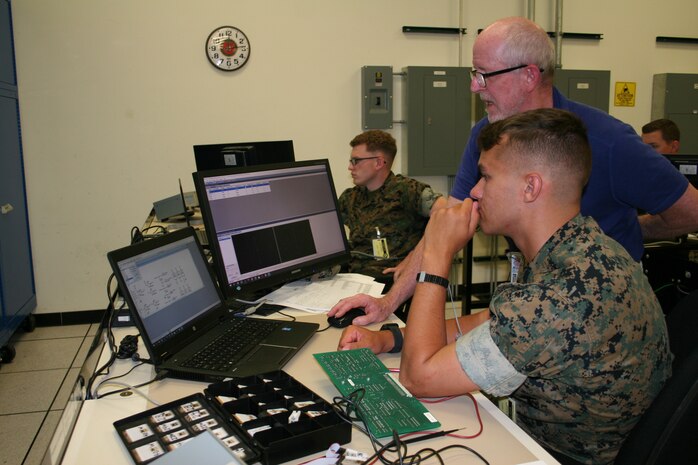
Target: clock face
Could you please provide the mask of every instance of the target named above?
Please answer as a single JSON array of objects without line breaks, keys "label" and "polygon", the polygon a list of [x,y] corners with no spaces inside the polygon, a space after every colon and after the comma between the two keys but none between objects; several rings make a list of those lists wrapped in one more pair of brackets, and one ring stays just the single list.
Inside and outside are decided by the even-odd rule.
[{"label": "clock face", "polygon": [[217,68],[226,71],[233,71],[239,69],[248,61],[250,54],[250,46],[248,38],[240,29],[230,26],[224,26],[216,29],[209,35],[206,44],[206,51],[209,61]]}]

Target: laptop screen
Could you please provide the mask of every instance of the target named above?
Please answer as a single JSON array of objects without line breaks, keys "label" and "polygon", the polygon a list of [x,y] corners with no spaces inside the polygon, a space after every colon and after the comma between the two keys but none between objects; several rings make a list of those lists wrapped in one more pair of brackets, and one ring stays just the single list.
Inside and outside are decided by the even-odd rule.
[{"label": "laptop screen", "polygon": [[243,299],[254,299],[280,285],[324,270],[348,260],[349,250],[337,206],[337,199],[327,159],[311,161],[200,172],[194,173],[194,179],[206,229],[220,284],[227,296]]},{"label": "laptop screen", "polygon": [[193,235],[190,234],[183,238],[154,248],[148,248],[140,253],[120,259],[117,263],[119,271],[144,328],[155,346],[182,331],[186,324],[202,316],[209,310],[221,304],[219,294],[209,273]]}]

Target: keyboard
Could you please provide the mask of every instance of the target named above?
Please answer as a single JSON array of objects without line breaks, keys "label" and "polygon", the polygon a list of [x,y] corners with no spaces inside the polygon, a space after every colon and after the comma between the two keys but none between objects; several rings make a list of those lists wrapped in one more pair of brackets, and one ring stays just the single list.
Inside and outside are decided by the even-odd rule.
[{"label": "keyboard", "polygon": [[279,322],[256,319],[241,318],[232,320],[225,332],[212,341],[183,363],[184,367],[203,369],[223,372],[238,362],[251,350],[255,347],[278,326]]}]

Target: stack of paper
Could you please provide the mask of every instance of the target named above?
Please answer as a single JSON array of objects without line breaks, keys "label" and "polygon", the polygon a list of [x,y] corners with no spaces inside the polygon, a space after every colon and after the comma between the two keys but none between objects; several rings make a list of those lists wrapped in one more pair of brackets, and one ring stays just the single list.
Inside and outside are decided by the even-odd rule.
[{"label": "stack of paper", "polygon": [[331,278],[316,281],[300,280],[288,284],[267,295],[264,300],[270,303],[315,313],[321,313],[329,311],[340,299],[361,293],[377,297],[381,296],[384,284],[377,282],[371,277],[359,274],[344,274],[340,273]]}]

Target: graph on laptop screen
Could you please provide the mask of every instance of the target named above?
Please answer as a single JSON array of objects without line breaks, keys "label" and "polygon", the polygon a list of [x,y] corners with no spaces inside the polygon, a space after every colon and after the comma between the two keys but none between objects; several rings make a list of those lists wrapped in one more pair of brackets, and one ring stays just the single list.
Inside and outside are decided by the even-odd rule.
[{"label": "graph on laptop screen", "polygon": [[328,162],[323,160],[269,165],[262,165],[197,172],[193,175],[218,279],[227,297],[248,300],[254,300],[281,285],[325,270],[348,260],[349,250],[337,205],[337,199]]}]

